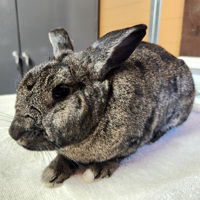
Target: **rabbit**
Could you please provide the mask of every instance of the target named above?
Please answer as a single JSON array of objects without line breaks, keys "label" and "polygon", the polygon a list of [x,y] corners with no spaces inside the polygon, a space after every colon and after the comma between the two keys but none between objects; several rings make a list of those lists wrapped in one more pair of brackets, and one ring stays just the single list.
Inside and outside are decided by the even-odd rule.
[{"label": "rabbit", "polygon": [[49,32],[49,39],[52,45],[54,57],[48,61],[41,64],[28,71],[19,84],[17,92],[14,118],[9,129],[9,134],[20,145],[31,151],[53,150],[57,151],[57,156],[43,172],[42,179],[46,184],[56,185],[61,183],[75,173],[81,166],[85,166],[85,174],[95,180],[106,177],[110,177],[119,166],[122,159],[137,151],[139,147],[156,141],[170,129],[183,123],[188,117],[193,105],[195,91],[191,73],[184,61],[175,57],[158,45],[141,41],[146,33],[147,25],[141,24],[110,32],[95,42],[85,50],[78,52],[74,52],[72,43],[66,30],[62,28],[58,28]]}]

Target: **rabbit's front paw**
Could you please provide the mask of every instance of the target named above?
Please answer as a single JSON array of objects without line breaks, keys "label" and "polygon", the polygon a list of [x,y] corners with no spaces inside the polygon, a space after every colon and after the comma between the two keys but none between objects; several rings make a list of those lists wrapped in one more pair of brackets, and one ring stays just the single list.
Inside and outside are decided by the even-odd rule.
[{"label": "rabbit's front paw", "polygon": [[98,179],[108,177],[110,177],[118,167],[119,166],[119,162],[115,161],[105,161],[107,162],[97,163],[96,163],[89,165],[88,169],[84,172],[83,176],[84,180],[88,182],[92,182],[94,179]]},{"label": "rabbit's front paw", "polygon": [[43,182],[48,186],[51,187],[57,186],[62,183],[67,179],[74,173],[75,169],[76,166],[72,164],[72,161],[69,161],[62,156],[61,155],[57,155],[57,156],[49,165],[43,172],[42,177]]}]

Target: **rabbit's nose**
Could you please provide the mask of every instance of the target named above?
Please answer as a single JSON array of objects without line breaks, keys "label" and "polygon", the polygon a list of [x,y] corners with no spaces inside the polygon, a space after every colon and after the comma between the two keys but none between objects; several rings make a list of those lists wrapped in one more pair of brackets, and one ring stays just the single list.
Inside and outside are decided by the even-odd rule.
[{"label": "rabbit's nose", "polygon": [[15,140],[17,140],[25,133],[25,129],[21,126],[23,125],[21,124],[19,119],[14,119],[11,124],[10,128],[9,129],[9,133],[11,137]]}]

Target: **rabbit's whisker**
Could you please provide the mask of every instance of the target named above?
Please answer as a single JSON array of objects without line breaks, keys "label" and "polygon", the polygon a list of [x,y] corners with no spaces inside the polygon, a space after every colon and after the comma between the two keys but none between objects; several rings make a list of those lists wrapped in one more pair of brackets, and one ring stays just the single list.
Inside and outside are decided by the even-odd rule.
[{"label": "rabbit's whisker", "polygon": [[4,119],[0,118],[0,121],[5,122],[10,122],[11,123],[13,121],[6,119]]},{"label": "rabbit's whisker", "polygon": [[1,116],[0,114],[0,118],[3,119],[9,120],[12,121],[12,119],[8,117],[4,116]]},{"label": "rabbit's whisker", "polygon": [[12,118],[13,118],[13,116],[6,113],[0,112],[0,115],[5,116]]},{"label": "rabbit's whisker", "polygon": [[5,127],[0,127],[0,130],[8,129],[10,127],[8,126],[3,126]]},{"label": "rabbit's whisker", "polygon": [[50,161],[52,160],[54,159],[50,156],[50,155],[48,151],[46,151],[44,152],[48,159],[48,161],[52,162]]}]

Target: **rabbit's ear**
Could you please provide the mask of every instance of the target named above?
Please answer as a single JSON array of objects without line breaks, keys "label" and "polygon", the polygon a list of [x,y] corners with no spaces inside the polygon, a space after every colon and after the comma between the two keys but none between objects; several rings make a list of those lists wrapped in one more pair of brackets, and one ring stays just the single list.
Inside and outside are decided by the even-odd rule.
[{"label": "rabbit's ear", "polygon": [[68,34],[66,30],[62,28],[58,28],[49,32],[48,37],[49,35],[49,39],[53,48],[53,53],[55,57],[56,58],[57,58],[63,54],[63,53],[67,53],[69,51],[73,51],[73,46],[71,42]]},{"label": "rabbit's ear", "polygon": [[102,80],[107,73],[113,68],[116,67],[127,59],[132,53],[146,34],[146,30],[147,26],[142,24],[128,28],[114,31],[107,34],[97,41],[90,47],[89,46],[88,50],[94,63],[94,65],[89,69],[91,72],[91,76],[95,79],[97,79]]}]

